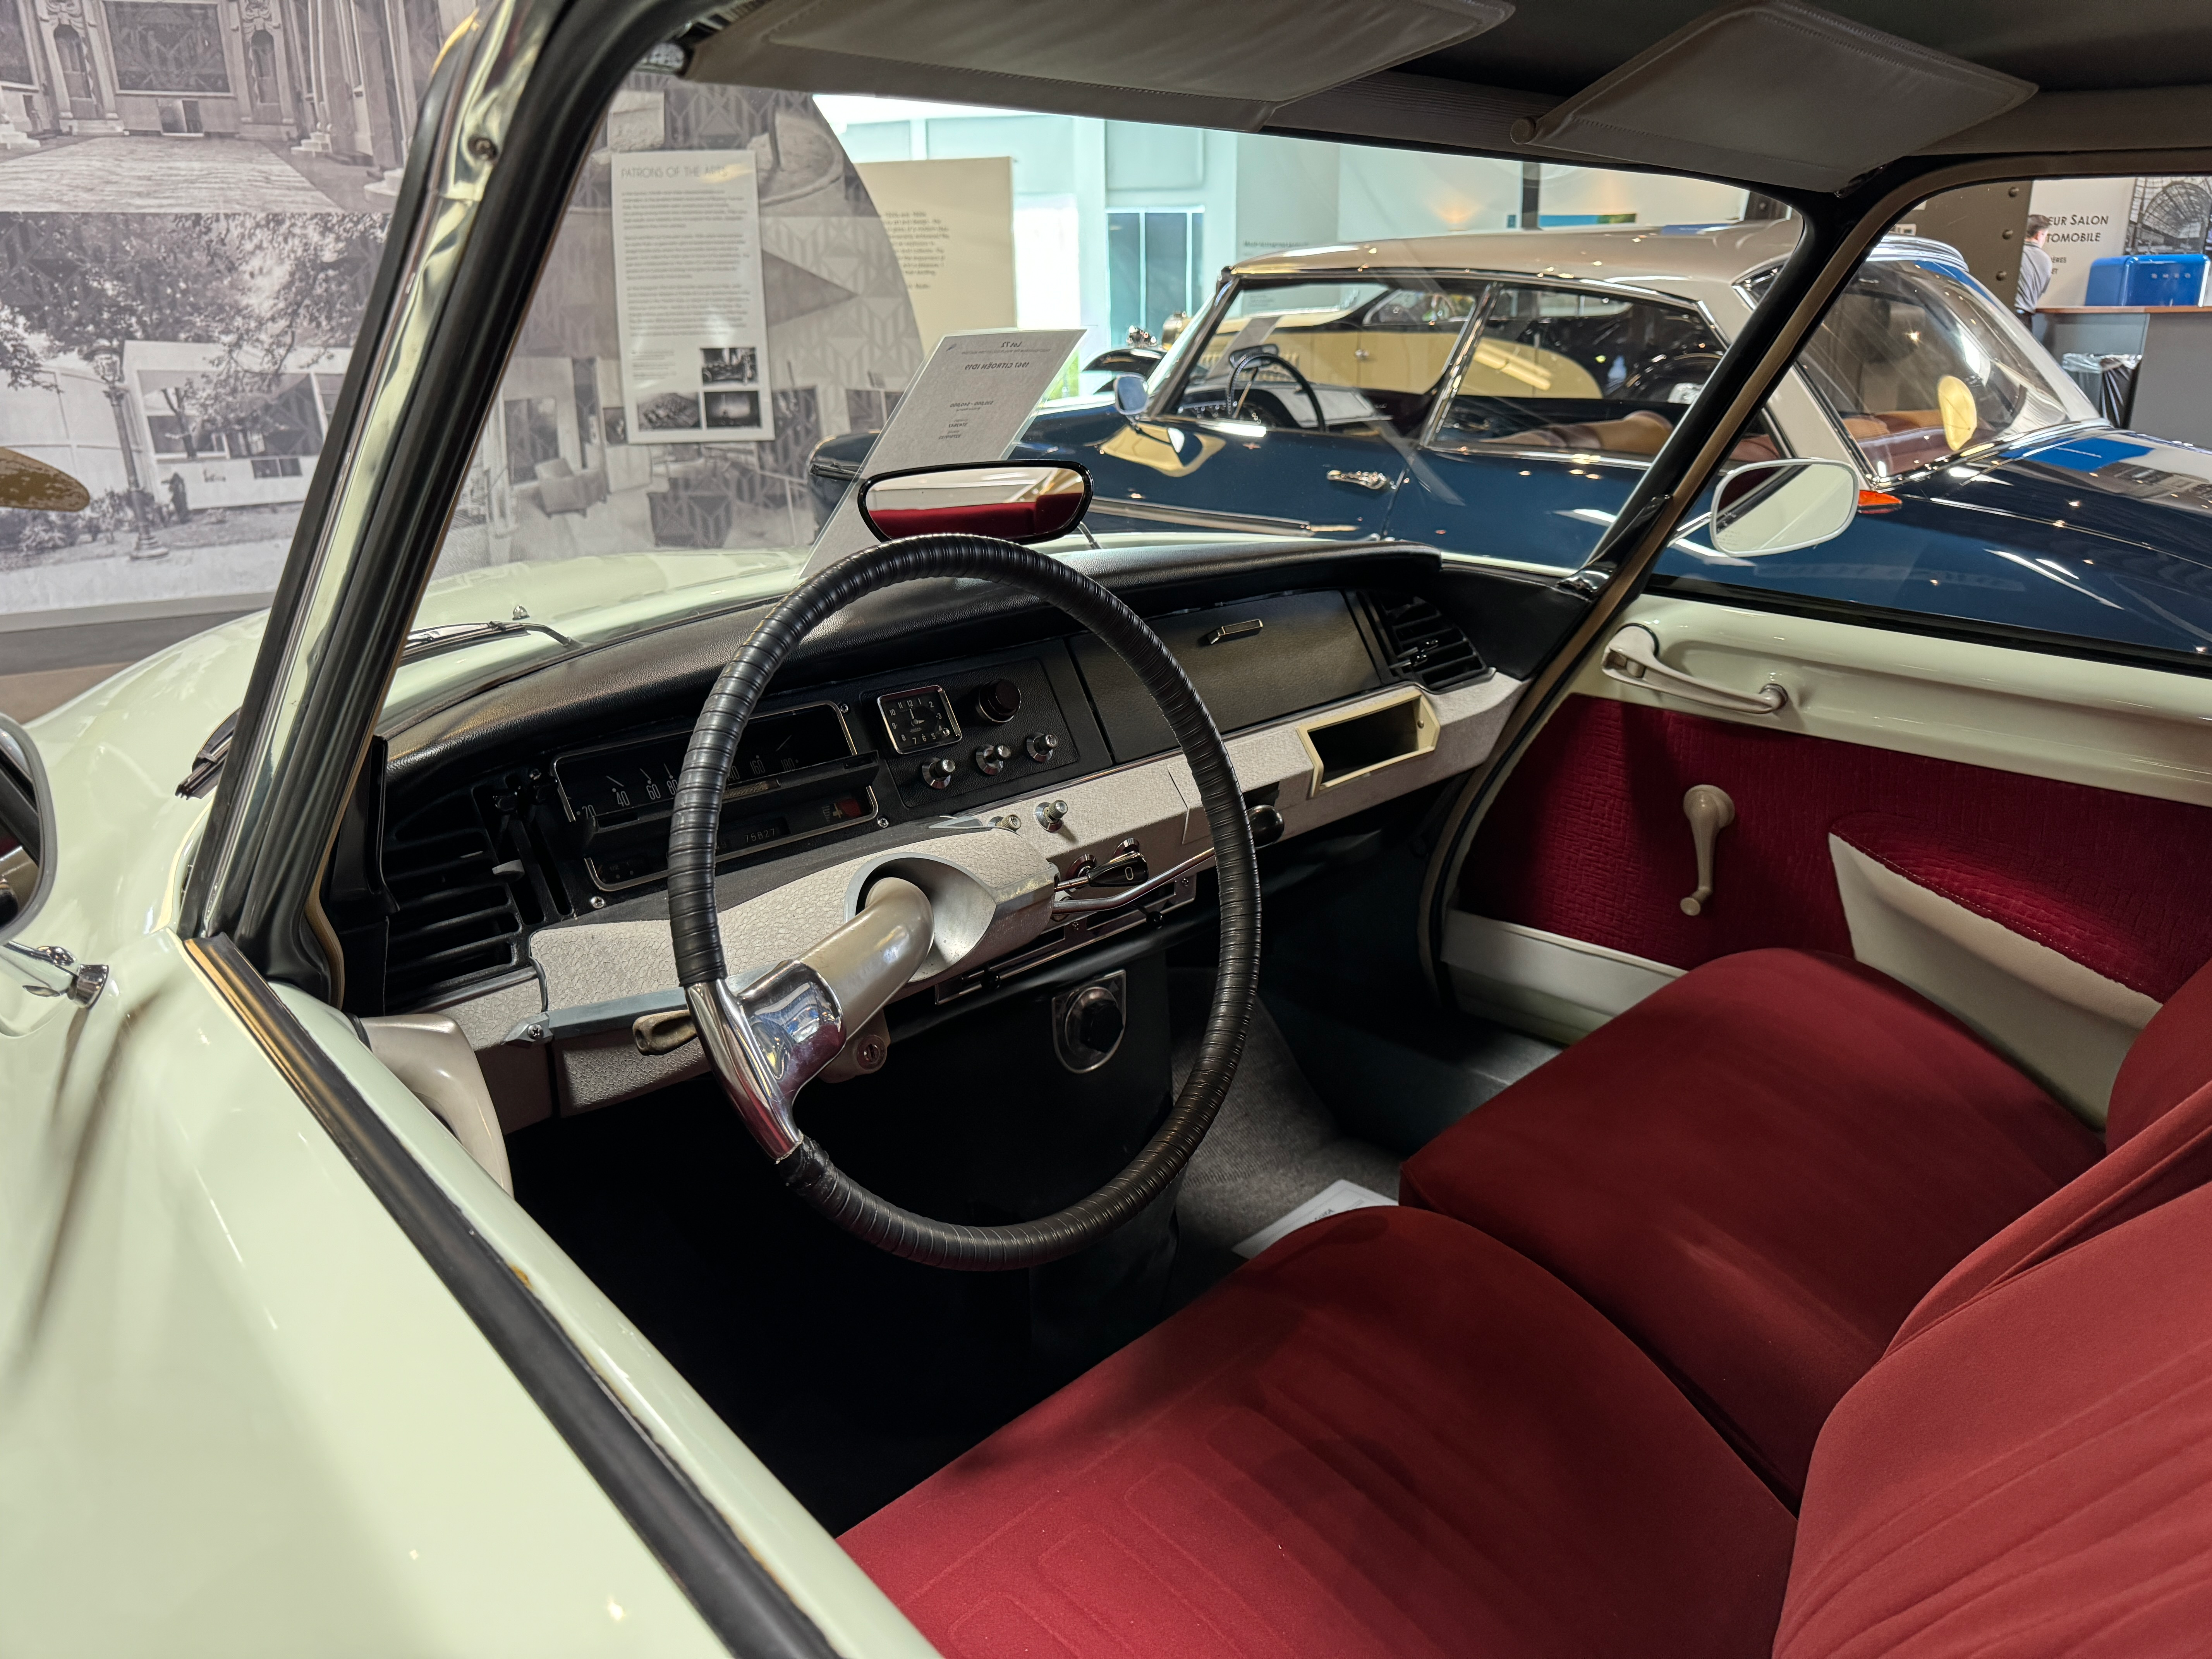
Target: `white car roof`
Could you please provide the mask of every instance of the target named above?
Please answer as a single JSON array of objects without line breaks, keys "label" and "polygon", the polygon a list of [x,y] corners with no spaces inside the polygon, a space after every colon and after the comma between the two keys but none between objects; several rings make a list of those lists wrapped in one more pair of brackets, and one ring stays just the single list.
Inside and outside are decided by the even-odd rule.
[{"label": "white car roof", "polygon": [[1241,262],[1233,270],[1242,276],[1341,275],[1372,270],[1540,275],[1630,286],[1694,301],[1709,301],[1747,274],[1786,257],[1796,243],[1800,226],[1793,220],[1769,220],[1697,227],[1597,226],[1529,231],[1475,232],[1334,245],[1273,253]]}]

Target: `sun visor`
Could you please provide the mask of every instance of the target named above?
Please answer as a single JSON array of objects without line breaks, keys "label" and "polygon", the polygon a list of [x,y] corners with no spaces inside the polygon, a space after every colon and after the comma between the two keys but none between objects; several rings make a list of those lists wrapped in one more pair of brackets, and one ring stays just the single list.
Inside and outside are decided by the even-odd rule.
[{"label": "sun visor", "polygon": [[1834,191],[1872,169],[2008,110],[2034,94],[2033,85],[1793,0],[1741,0],[1705,15],[1540,117],[1516,123],[1514,142],[1549,153],[1619,161],[1796,188]]},{"label": "sun visor", "polygon": [[1108,7],[1080,0],[773,0],[742,14],[695,50],[690,72],[695,78],[814,92],[859,93],[1051,110],[1136,120],[1255,128],[1273,106],[1472,38],[1512,15],[1510,0],[1124,0]]}]

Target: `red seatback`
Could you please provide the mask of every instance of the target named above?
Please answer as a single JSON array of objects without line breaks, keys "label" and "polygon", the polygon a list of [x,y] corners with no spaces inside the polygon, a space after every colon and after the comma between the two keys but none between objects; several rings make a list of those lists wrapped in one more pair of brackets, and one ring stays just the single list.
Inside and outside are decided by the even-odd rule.
[{"label": "red seatback", "polygon": [[2212,1188],[2200,1187],[1999,1280],[1899,1341],[1841,1401],[1819,1439],[1807,1488],[1776,1659],[1947,1658],[1999,1653],[2019,1657],[2200,1654],[2212,1632]]},{"label": "red seatback", "polygon": [[2212,964],[2200,969],[2169,998],[2132,1045],[2121,1066],[2112,1091],[2106,1131],[2108,1146],[2116,1149],[2212,1080]]}]

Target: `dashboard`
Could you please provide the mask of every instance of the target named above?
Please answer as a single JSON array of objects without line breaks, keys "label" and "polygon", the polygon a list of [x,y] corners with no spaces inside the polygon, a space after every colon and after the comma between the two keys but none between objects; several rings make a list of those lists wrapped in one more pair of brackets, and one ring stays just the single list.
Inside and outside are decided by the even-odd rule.
[{"label": "dashboard", "polygon": [[[943,1005],[1150,927],[1195,898],[1210,838],[1191,775],[1151,696],[1118,657],[1057,611],[982,583],[929,583],[877,593],[827,623],[793,654],[743,737],[720,816],[717,891],[733,976],[799,952],[849,914],[866,872],[892,867],[959,886],[938,899],[941,947],[910,993]],[[716,672],[766,610],[696,617],[507,676],[383,733],[338,840],[323,900],[345,958],[349,1012],[447,1012],[489,1060],[530,1032],[555,1050],[553,1091],[563,1109],[602,1103],[667,1079],[627,1041],[635,1014],[678,1002],[664,908],[667,827],[691,724]],[[1577,602],[1510,575],[1455,569],[1425,549],[1273,543],[1259,550],[1092,555],[1093,571],[1141,612],[1182,664],[1223,731],[1263,839],[1296,835],[1462,770],[1484,757],[1543,638],[1565,633]],[[1075,883],[1093,895],[1082,915],[1064,918],[1053,902]]]}]

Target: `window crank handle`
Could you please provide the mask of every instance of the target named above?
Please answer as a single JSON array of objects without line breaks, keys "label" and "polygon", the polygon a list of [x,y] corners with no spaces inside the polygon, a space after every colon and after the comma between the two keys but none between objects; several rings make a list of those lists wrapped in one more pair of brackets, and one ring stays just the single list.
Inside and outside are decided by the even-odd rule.
[{"label": "window crank handle", "polygon": [[1735,820],[1735,809],[1730,796],[1716,786],[1701,784],[1692,787],[1684,796],[1683,807],[1692,830],[1698,884],[1693,894],[1680,900],[1680,908],[1686,915],[1698,916],[1713,895],[1715,884],[1714,861],[1715,842],[1719,831],[1731,825]]}]

